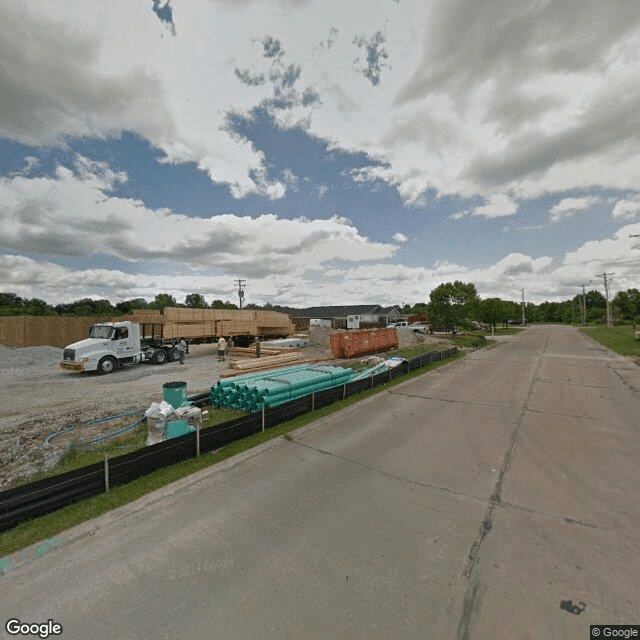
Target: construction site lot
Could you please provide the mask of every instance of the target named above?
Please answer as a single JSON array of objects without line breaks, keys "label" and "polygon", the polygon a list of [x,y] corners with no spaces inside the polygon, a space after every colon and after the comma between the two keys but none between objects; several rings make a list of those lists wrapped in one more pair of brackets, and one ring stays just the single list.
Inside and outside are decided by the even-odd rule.
[{"label": "construction site lot", "polygon": [[[9,347],[0,345],[0,455],[0,490],[4,490],[23,482],[39,471],[47,471],[55,467],[72,446],[114,431],[114,425],[125,424],[129,418],[125,414],[138,412],[163,399],[163,384],[176,381],[186,382],[188,395],[208,392],[217,381],[233,371],[227,361],[219,362],[216,344],[190,345],[184,365],[174,362],[161,365],[144,364],[120,369],[109,375],[66,372],[59,367],[63,349],[48,346],[30,347]],[[319,327],[308,331],[308,346],[302,350],[305,359],[342,366],[360,362],[360,358],[341,360],[333,358],[330,349],[330,329]],[[424,345],[436,349],[451,346],[444,337],[398,332],[399,348]],[[73,427],[63,436],[47,441],[50,436],[69,427]]]}]

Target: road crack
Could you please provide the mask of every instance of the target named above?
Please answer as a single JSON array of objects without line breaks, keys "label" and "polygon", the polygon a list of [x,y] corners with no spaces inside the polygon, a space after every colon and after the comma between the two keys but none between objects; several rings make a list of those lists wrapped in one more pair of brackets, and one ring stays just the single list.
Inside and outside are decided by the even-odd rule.
[{"label": "road crack", "polygon": [[528,410],[527,407],[532,395],[535,384],[540,380],[538,375],[550,338],[548,334],[546,340],[536,364],[520,414],[514,425],[498,476],[478,533],[470,548],[467,561],[462,576],[468,580],[468,584],[464,600],[463,608],[455,640],[468,640],[471,617],[477,599],[478,585],[474,577],[474,570],[478,562],[480,550],[483,542],[493,527],[492,517],[495,507],[501,503],[501,493],[505,476],[510,467],[512,456],[522,422]]},{"label": "road crack", "polygon": [[398,475],[366,464],[336,453],[325,450],[302,442],[292,437],[287,439],[291,442],[299,446],[321,454],[326,455],[379,474],[409,484],[426,488],[443,493],[454,495],[457,497],[464,498],[479,503],[484,502],[481,498],[463,493],[450,488],[432,484]]},{"label": "road crack", "polygon": [[428,396],[390,390],[387,392],[394,395],[427,400],[432,400],[454,404],[459,404],[491,407],[496,408],[508,408],[512,405],[497,404],[493,403],[479,402],[464,400],[442,398],[433,396]]}]

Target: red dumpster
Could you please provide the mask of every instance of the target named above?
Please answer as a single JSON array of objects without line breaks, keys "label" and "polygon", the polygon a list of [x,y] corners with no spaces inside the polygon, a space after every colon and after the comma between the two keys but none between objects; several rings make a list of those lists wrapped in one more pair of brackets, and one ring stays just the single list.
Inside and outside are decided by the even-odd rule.
[{"label": "red dumpster", "polygon": [[394,327],[387,329],[377,329],[354,331],[346,333],[336,333],[330,336],[330,342],[332,354],[337,357],[346,358],[382,351],[398,347],[397,331]]}]

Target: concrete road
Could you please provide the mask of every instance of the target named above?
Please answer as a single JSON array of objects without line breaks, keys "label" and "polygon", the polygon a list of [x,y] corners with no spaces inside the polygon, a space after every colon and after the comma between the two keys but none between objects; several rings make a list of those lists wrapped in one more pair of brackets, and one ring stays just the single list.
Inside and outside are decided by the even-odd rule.
[{"label": "concrete road", "polygon": [[281,438],[60,535],[56,549],[0,577],[1,617],[36,623],[51,618],[63,625],[63,638],[142,638],[146,639],[273,638],[568,639],[587,640],[590,624],[640,624],[640,369],[568,327],[530,327],[511,340],[473,354],[298,430],[292,442]]}]

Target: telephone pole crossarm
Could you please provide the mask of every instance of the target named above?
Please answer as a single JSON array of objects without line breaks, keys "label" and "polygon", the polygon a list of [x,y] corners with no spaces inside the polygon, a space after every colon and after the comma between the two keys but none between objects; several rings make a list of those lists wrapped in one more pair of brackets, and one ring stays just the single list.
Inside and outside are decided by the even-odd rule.
[{"label": "telephone pole crossarm", "polygon": [[607,279],[616,274],[614,273],[616,272],[608,273],[603,272],[602,274],[596,274],[596,277],[603,278],[605,290],[606,304],[606,323],[608,328],[612,325],[611,310],[610,302],[609,297],[609,284]]},{"label": "telephone pole crossarm", "polygon": [[244,294],[244,290],[247,281],[242,279],[239,279],[234,281],[234,285],[237,285],[238,289],[239,303],[239,307],[241,310],[243,306]]}]

